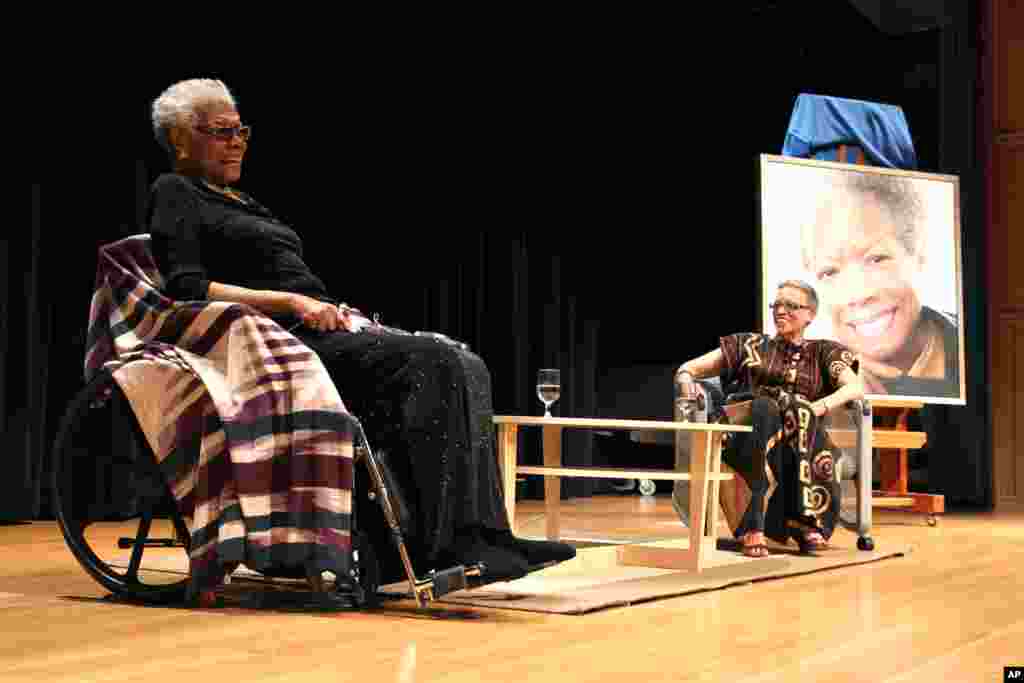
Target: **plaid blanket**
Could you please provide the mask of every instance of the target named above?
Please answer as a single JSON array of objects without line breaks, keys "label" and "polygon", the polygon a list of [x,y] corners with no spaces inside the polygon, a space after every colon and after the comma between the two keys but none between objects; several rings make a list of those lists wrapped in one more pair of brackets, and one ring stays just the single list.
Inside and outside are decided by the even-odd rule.
[{"label": "plaid blanket", "polygon": [[302,574],[304,568],[347,575],[350,566],[353,421],[318,356],[277,324],[245,305],[206,301],[175,302],[161,294],[162,281],[151,252],[148,235],[136,235],[101,248],[90,313],[85,372],[88,381],[101,369],[109,369],[128,399],[191,533],[190,593],[218,585],[226,571],[238,562],[258,571]]}]

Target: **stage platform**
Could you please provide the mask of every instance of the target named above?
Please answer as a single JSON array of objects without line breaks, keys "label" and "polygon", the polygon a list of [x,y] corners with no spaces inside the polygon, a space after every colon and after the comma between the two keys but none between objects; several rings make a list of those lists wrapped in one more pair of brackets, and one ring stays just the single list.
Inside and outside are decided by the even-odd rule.
[{"label": "stage platform", "polygon": [[[1024,511],[953,512],[937,527],[928,527],[920,517],[888,511],[876,511],[875,542],[880,550],[889,544],[913,547],[904,557],[572,615],[442,604],[421,613],[407,600],[367,613],[328,613],[234,607],[218,610],[143,607],[112,602],[72,559],[54,522],[0,526],[0,681],[42,683],[101,681],[181,682],[225,677],[239,681],[531,681],[844,681],[1001,681],[1002,666],[1024,664],[1024,582]],[[587,544],[681,537],[668,497],[610,496],[564,502],[561,513],[563,535]],[[543,502],[526,500],[517,507],[519,533],[538,537],[544,534]],[[836,535],[848,545],[856,540],[848,531]],[[109,529],[112,540],[125,529]]]}]

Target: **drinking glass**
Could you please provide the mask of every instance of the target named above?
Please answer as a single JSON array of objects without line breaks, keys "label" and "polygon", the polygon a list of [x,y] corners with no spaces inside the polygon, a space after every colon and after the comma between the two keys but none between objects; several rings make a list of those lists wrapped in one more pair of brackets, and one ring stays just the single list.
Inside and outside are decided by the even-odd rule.
[{"label": "drinking glass", "polygon": [[544,403],[545,409],[544,417],[552,417],[550,410],[550,406],[560,398],[560,369],[539,369],[537,375],[537,394],[540,401]]}]

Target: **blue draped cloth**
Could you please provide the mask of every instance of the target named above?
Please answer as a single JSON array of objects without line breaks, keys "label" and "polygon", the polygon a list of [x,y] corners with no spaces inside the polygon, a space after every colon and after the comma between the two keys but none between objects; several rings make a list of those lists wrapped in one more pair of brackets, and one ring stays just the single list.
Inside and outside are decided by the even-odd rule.
[{"label": "blue draped cloth", "polygon": [[782,155],[837,161],[846,161],[837,157],[837,149],[840,144],[860,147],[873,165],[912,170],[917,168],[917,160],[907,122],[902,109],[898,106],[801,93],[797,99],[791,116],[782,151]]}]

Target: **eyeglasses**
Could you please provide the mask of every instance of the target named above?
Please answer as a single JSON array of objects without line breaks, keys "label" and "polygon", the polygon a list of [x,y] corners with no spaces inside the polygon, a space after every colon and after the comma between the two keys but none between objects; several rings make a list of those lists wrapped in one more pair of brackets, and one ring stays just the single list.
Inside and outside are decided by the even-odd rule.
[{"label": "eyeglasses", "polygon": [[777,300],[769,303],[769,309],[773,311],[780,307],[784,308],[788,313],[793,313],[801,309],[810,309],[810,306],[800,304],[787,300]]},{"label": "eyeglasses", "polygon": [[230,142],[237,135],[242,141],[247,143],[251,137],[252,127],[247,125],[231,127],[213,127],[197,125],[196,130],[225,142]]}]

